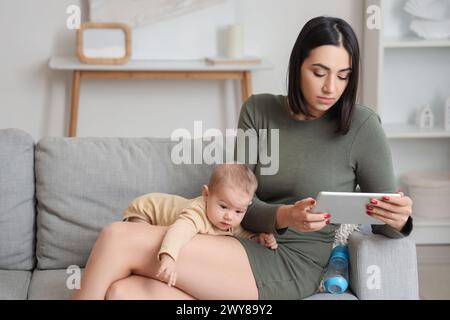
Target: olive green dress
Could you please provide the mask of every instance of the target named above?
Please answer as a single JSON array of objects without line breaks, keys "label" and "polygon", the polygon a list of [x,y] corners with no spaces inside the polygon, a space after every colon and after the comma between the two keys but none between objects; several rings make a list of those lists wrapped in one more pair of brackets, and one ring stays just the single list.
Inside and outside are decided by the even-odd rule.
[{"label": "olive green dress", "polygon": [[[246,250],[259,292],[259,299],[299,299],[315,294],[331,252],[337,225],[330,224],[318,232],[304,233],[291,228],[275,230],[275,218],[277,209],[283,204],[293,204],[299,200],[311,197],[315,198],[320,191],[354,192],[358,184],[362,192],[396,192],[391,155],[379,118],[375,112],[365,106],[356,106],[348,134],[344,135],[336,133],[337,123],[330,111],[319,119],[304,121],[295,120],[289,114],[286,96],[263,94],[251,96],[242,107],[238,127],[245,130],[254,129],[261,134],[260,129],[268,129],[268,137],[267,141],[271,142],[272,129],[279,129],[279,163],[278,172],[273,175],[262,175],[260,169],[271,166],[261,164],[260,157],[253,167],[259,183],[258,189],[243,221],[244,228],[254,232],[270,232],[275,234],[278,242],[278,249],[273,251],[246,239],[239,239]],[[401,233],[386,225],[372,227],[372,231],[393,238],[400,238],[410,233],[412,228],[411,218]],[[268,155],[272,151],[269,142]]]}]

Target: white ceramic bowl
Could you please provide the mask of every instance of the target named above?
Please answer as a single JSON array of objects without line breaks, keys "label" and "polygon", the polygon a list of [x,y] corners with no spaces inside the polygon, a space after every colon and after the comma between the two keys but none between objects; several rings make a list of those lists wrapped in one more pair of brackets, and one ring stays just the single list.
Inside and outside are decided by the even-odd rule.
[{"label": "white ceramic bowl", "polygon": [[405,5],[404,10],[410,14],[416,17],[432,20],[445,20],[450,19],[450,0],[409,0]]},{"label": "white ceramic bowl", "polygon": [[419,20],[413,20],[410,25],[410,29],[420,37],[431,40],[447,39],[450,38],[450,20],[437,21]]}]

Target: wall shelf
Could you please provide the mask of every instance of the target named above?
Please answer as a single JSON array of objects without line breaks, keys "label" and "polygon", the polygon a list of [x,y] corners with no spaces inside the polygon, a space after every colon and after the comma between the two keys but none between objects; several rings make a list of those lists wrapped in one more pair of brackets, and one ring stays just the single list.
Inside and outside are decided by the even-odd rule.
[{"label": "wall shelf", "polygon": [[428,219],[424,217],[413,217],[414,221],[414,226],[413,231],[411,235],[412,239],[418,244],[446,244],[450,243],[450,218],[442,219]]},{"label": "wall shelf", "polygon": [[450,130],[445,130],[444,128],[422,129],[412,125],[402,124],[384,124],[383,127],[385,131],[388,138],[395,139],[423,138],[450,138]]},{"label": "wall shelf", "polygon": [[450,48],[450,40],[426,40],[418,38],[410,37],[406,37],[404,38],[385,38],[383,41],[383,46],[386,48],[436,48],[440,47],[445,48]]}]

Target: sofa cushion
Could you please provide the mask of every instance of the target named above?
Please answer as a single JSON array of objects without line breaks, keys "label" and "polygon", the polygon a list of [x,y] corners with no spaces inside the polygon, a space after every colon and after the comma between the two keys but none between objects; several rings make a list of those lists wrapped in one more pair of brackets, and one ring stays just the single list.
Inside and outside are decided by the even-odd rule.
[{"label": "sofa cushion", "polygon": [[[69,278],[69,285],[71,286],[74,284],[69,277],[74,273],[69,273],[64,269],[58,270],[35,270],[32,275],[31,282],[29,286],[29,291],[28,298],[31,300],[63,300],[70,299],[73,293],[73,289],[69,289],[67,283]],[[318,293],[307,298],[304,300],[358,300],[350,291],[343,294]],[[84,271],[85,270],[81,269],[81,276]]]},{"label": "sofa cushion", "polygon": [[4,129],[0,131],[0,269],[17,270],[30,270],[34,268],[35,216],[35,200],[34,193],[35,189],[34,182],[34,143],[33,139],[29,134],[17,129]]},{"label": "sofa cushion", "polygon": [[32,273],[29,271],[2,270],[1,270],[0,271],[0,300],[23,300],[27,299],[27,295],[31,277]]},{"label": "sofa cushion", "polygon": [[391,299],[396,300],[402,300],[419,299],[418,274],[417,267],[416,244],[408,237],[397,239],[391,239],[381,235],[373,234],[369,230],[368,233],[355,232],[350,236],[348,245],[350,260],[350,289],[362,300],[387,300]]},{"label": "sofa cushion", "polygon": [[122,212],[133,199],[141,195],[151,192],[175,193],[190,198],[200,195],[201,185],[207,182],[212,169],[211,164],[193,165],[188,164],[176,165],[171,160],[172,147],[179,144],[168,139],[148,138],[46,138],[38,142],[36,149],[36,196],[38,201],[37,234],[37,256],[39,269],[63,269],[70,265],[84,266],[100,230],[111,222],[121,220]]},{"label": "sofa cushion", "polygon": [[[67,273],[66,269],[60,269],[58,270],[35,270],[32,275],[31,280],[29,287],[28,298],[30,300],[66,300],[70,299],[74,291],[70,288],[74,284],[69,277],[71,277],[72,273]],[[68,279],[70,287],[67,285]]]},{"label": "sofa cushion", "polygon": [[350,292],[346,292],[342,294],[318,293],[306,298],[305,300],[358,300],[357,297]]}]

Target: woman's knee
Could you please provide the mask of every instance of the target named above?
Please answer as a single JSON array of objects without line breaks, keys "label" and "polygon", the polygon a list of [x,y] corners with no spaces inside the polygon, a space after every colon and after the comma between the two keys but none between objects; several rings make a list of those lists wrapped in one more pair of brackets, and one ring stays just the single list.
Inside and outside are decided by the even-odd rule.
[{"label": "woman's knee", "polygon": [[113,222],[102,229],[96,241],[96,245],[103,247],[111,247],[115,250],[120,250],[121,248],[125,248],[132,244],[132,239],[130,236],[132,233],[129,226],[126,222]]},{"label": "woman's knee", "polygon": [[118,221],[110,224],[106,226],[102,229],[100,234],[99,237],[107,238],[111,238],[122,237],[123,235],[126,231],[126,224],[127,223]]},{"label": "woman's knee", "polygon": [[129,294],[129,292],[126,288],[126,284],[124,281],[120,280],[111,285],[108,289],[106,294],[105,297],[106,300],[122,300],[126,299]]},{"label": "woman's knee", "polygon": [[131,240],[132,236],[136,234],[136,232],[133,227],[132,223],[126,222],[116,221],[104,227],[100,233],[99,239],[106,239],[110,241],[124,242],[124,240]]},{"label": "woman's knee", "polygon": [[135,253],[141,249],[147,251],[156,250],[161,245],[161,241],[165,234],[167,227],[161,227],[148,224],[133,222],[114,222],[104,227],[99,236],[97,242],[107,243],[109,245],[117,249],[124,248],[126,252],[130,252],[129,247],[133,248],[133,252]]},{"label": "woman's knee", "polygon": [[109,288],[105,296],[105,300],[129,300],[144,299],[151,300],[158,299],[158,290],[154,290],[155,288],[154,284],[158,284],[158,281],[143,277],[133,275],[115,282]]}]

